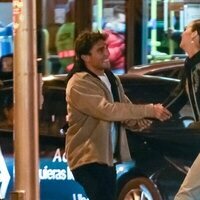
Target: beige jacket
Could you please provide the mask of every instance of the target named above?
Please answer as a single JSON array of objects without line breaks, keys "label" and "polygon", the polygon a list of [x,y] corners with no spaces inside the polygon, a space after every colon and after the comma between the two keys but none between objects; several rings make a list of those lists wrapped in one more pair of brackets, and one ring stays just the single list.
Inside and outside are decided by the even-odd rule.
[{"label": "beige jacket", "polygon": [[[70,169],[74,169],[85,164],[96,162],[106,164],[112,167],[113,163],[113,156],[110,129],[110,123],[114,121],[121,121],[123,124],[135,126],[137,122],[137,119],[153,116],[153,110],[152,105],[135,105],[131,103],[124,93],[124,91],[120,82],[119,78],[117,78],[117,83],[121,102],[113,102],[111,95],[105,84],[97,78],[86,72],[81,72],[73,75],[73,77],[69,80],[66,91],[66,95],[69,127],[66,134],[66,155]],[[120,142],[120,148],[121,158],[123,161],[127,161],[131,159],[124,127],[121,125]]]}]

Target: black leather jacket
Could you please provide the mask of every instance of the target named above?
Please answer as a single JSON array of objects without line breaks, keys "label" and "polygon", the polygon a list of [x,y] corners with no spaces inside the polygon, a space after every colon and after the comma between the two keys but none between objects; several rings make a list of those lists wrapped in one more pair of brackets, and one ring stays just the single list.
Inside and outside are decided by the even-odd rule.
[{"label": "black leather jacket", "polygon": [[165,106],[173,113],[175,113],[179,111],[186,103],[189,99],[192,108],[195,121],[200,121],[200,50],[199,52],[195,54],[192,58],[186,58],[184,66],[184,69],[181,81],[180,83],[170,95],[164,103]]}]

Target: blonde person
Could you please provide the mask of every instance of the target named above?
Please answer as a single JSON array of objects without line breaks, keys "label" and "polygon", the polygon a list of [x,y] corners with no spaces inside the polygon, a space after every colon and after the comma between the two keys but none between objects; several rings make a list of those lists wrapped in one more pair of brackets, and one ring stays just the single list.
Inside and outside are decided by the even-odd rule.
[{"label": "blonde person", "polygon": [[[189,23],[182,35],[180,46],[187,54],[187,58],[186,58],[184,67],[184,71],[181,82],[179,86],[166,103],[167,107],[172,111],[178,107],[182,103],[189,100],[192,108],[194,118],[194,122],[188,127],[198,129],[200,128],[200,18]],[[200,156],[198,156],[191,167],[182,184],[174,200],[200,200],[200,173],[199,169],[200,165]]]}]

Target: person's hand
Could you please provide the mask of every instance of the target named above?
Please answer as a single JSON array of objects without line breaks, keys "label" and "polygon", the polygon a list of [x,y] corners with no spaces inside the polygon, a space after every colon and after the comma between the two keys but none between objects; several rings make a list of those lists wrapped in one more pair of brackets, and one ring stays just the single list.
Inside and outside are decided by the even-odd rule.
[{"label": "person's hand", "polygon": [[139,131],[142,131],[144,129],[150,128],[149,127],[152,123],[152,121],[148,119],[139,119],[141,120],[137,120],[137,126]]},{"label": "person's hand", "polygon": [[162,104],[154,104],[153,106],[154,116],[155,118],[161,121],[164,121],[170,119],[172,115],[170,111],[168,111],[165,107],[164,108]]}]

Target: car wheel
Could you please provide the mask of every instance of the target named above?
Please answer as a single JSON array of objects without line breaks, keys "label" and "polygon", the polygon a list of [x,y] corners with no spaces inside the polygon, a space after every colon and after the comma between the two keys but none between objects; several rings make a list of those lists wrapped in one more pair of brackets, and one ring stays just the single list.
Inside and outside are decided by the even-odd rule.
[{"label": "car wheel", "polygon": [[118,200],[162,200],[161,196],[158,190],[154,184],[150,179],[143,177],[138,177],[130,180],[122,187],[118,197]]}]

